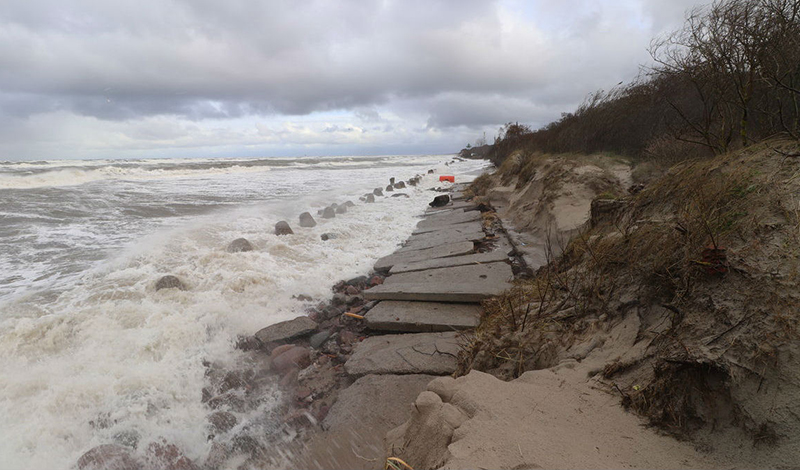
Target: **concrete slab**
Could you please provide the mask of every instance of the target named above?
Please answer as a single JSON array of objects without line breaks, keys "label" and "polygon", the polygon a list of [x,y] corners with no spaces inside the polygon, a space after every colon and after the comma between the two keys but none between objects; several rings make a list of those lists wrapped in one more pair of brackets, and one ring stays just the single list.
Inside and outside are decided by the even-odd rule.
[{"label": "concrete slab", "polygon": [[336,431],[354,428],[359,429],[366,428],[382,437],[390,430],[406,421],[411,415],[411,406],[416,398],[436,376],[420,374],[411,374],[407,375],[367,375],[360,378],[349,387],[341,391],[337,399],[322,424],[323,430]]},{"label": "concrete slab", "polygon": [[456,367],[456,357],[460,349],[456,333],[451,331],[442,333],[422,333],[375,336],[366,339],[357,345],[353,354],[344,366],[346,373],[358,377],[370,374],[420,374],[443,375],[453,374]]},{"label": "concrete slab", "polygon": [[451,232],[446,232],[442,231],[442,233],[436,232],[429,233],[439,235],[435,237],[427,237],[423,238],[416,236],[412,236],[406,241],[406,245],[398,249],[396,253],[401,253],[413,251],[424,250],[434,247],[451,243],[467,241],[477,241],[481,240],[485,237],[485,233],[481,231]]},{"label": "concrete slab", "polygon": [[496,295],[510,287],[509,281],[514,277],[510,265],[500,262],[486,264],[450,267],[402,273],[389,276],[382,285],[376,286],[363,292],[364,297],[369,300],[406,300],[419,301],[476,303],[486,298]]},{"label": "concrete slab", "polygon": [[430,207],[426,209],[425,213],[428,214],[444,213],[448,211],[457,210],[468,210],[472,209],[477,208],[477,204],[470,202],[462,200],[452,201],[444,206],[438,207]]},{"label": "concrete slab", "polygon": [[[418,235],[425,234],[458,227],[464,230],[478,231],[483,229],[481,220],[468,220],[462,223],[450,224],[434,225],[423,227],[418,227],[413,231],[412,235]],[[476,213],[481,214],[477,211],[473,211],[468,214]]]},{"label": "concrete slab", "polygon": [[317,324],[307,316],[301,316],[291,320],[277,323],[261,329],[255,335],[258,339],[265,343],[286,341],[303,336],[308,335],[317,329]]},{"label": "concrete slab", "polygon": [[491,252],[471,254],[467,255],[405,263],[394,264],[388,273],[395,274],[441,268],[501,262],[508,259],[508,252],[512,250],[497,249]]},{"label": "concrete slab", "polygon": [[465,211],[460,209],[445,213],[430,215],[425,218],[417,224],[417,228],[421,229],[433,227],[442,227],[468,222],[481,220],[481,213],[478,211]]},{"label": "concrete slab", "polygon": [[462,329],[477,328],[483,308],[476,304],[464,304],[429,302],[389,301],[382,301],[367,312],[365,325],[372,330],[402,332],[428,332],[462,330]]},{"label": "concrete slab", "polygon": [[394,265],[400,263],[408,263],[418,261],[468,254],[473,252],[474,248],[473,242],[469,241],[463,241],[461,242],[444,244],[422,250],[403,252],[397,252],[391,255],[379,259],[374,266],[375,271],[387,271]]}]

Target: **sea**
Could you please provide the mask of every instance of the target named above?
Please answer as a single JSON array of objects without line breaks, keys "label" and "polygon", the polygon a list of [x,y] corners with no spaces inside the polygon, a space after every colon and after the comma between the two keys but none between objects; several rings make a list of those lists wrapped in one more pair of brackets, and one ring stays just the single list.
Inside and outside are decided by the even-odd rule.
[{"label": "sea", "polygon": [[[200,400],[205,381],[203,361],[235,362],[240,353],[234,346],[238,335],[249,335],[266,326],[304,314],[309,307],[330,298],[333,283],[368,273],[376,260],[394,251],[409,235],[435,193],[439,174],[455,175],[456,181],[471,181],[487,167],[488,161],[454,159],[452,155],[404,155],[363,157],[227,158],[0,162],[0,469],[72,469],[80,456],[94,446],[110,443],[122,432],[135,432],[143,443],[163,438],[179,446],[189,458],[201,461],[208,452],[207,410]],[[358,198],[388,184],[390,176],[404,181],[418,174],[424,175],[419,186],[395,191],[410,197],[378,197],[374,204],[365,204]],[[316,212],[334,202],[341,204],[349,200],[357,205],[333,219],[322,219]],[[166,273],[180,277],[189,288],[155,290],[155,282]],[[226,244],[243,236],[256,247],[252,252],[227,253]],[[315,228],[299,228],[298,215],[307,210],[318,220]],[[276,237],[273,226],[280,220],[288,221],[296,234]],[[338,235],[323,242],[322,233]],[[312,301],[297,300],[301,293]]]}]

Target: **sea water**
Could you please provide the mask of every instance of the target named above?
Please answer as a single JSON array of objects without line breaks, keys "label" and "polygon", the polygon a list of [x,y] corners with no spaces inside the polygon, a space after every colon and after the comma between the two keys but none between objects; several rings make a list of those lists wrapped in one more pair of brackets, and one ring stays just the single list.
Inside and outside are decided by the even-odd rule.
[{"label": "sea water", "polygon": [[[413,156],[234,159],[204,159],[0,162],[0,469],[67,469],[88,449],[112,441],[120,432],[135,431],[143,442],[164,438],[178,445],[190,458],[201,459],[208,452],[207,410],[200,400],[204,379],[204,360],[236,362],[235,339],[268,325],[302,315],[309,306],[328,299],[334,282],[367,273],[377,259],[390,253],[410,234],[439,183],[438,174],[454,174],[457,181],[474,178],[487,164],[483,161],[453,161],[452,156]],[[375,204],[363,204],[358,197],[388,184],[390,176],[403,180],[424,173],[421,185],[400,190],[407,197],[377,197]],[[164,274],[175,274],[187,284],[187,290],[155,290],[155,281]],[[316,210],[351,199],[357,205],[333,219],[321,219]],[[253,252],[227,253],[226,244],[239,237],[247,238],[256,248]],[[299,228],[298,214],[309,210],[319,223],[315,228]],[[287,220],[296,234],[280,237],[273,234],[275,222]],[[336,233],[336,239],[321,241],[321,233]],[[313,301],[297,301],[298,294],[312,297]]]}]

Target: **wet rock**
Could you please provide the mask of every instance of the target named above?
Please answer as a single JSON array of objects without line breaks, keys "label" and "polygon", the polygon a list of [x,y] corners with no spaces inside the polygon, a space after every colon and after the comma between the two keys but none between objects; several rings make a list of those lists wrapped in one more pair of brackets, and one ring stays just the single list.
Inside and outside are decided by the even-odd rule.
[{"label": "wet rock", "polygon": [[109,469],[120,470],[138,470],[143,468],[142,464],[135,459],[129,449],[117,444],[104,444],[93,448],[86,452],[78,459],[77,468],[81,470],[105,470]]},{"label": "wet rock", "polygon": [[136,449],[138,445],[140,438],[140,434],[136,430],[130,429],[131,430],[126,430],[116,433],[113,438],[116,443],[129,448]]},{"label": "wet rock", "polygon": [[247,388],[248,382],[244,376],[244,373],[240,371],[230,371],[225,374],[220,384],[219,389],[220,393],[224,393],[230,390],[241,389]]},{"label": "wet rock", "polygon": [[207,403],[210,408],[215,409],[226,408],[238,412],[245,412],[245,402],[243,398],[238,395],[235,391],[230,391],[228,392],[211,398]]},{"label": "wet rock", "polygon": [[351,201],[349,200],[344,203],[344,205],[347,207],[353,207],[356,205]]},{"label": "wet rock", "polygon": [[209,388],[204,386],[201,392],[201,401],[202,403],[206,403],[210,400],[211,400],[213,396]]},{"label": "wet rock", "polygon": [[390,185],[394,185],[395,183],[395,177],[390,177],[389,182],[390,180]]},{"label": "wet rock", "polygon": [[368,277],[362,275],[345,281],[345,285],[348,286],[354,286],[360,288],[361,288],[365,287],[368,281]]},{"label": "wet rock", "polygon": [[384,191],[389,192],[395,191],[392,185],[387,185]]},{"label": "wet rock", "polygon": [[259,339],[254,336],[239,336],[236,341],[235,348],[244,351],[252,351],[261,349],[265,346]]},{"label": "wet rock", "polygon": [[336,208],[336,213],[339,214],[343,214],[347,212],[347,208],[345,205],[341,205]]},{"label": "wet rock", "polygon": [[434,169],[430,169],[426,172],[429,174],[433,174],[435,171]]},{"label": "wet rock", "polygon": [[303,302],[312,301],[313,299],[312,297],[304,294],[296,294],[298,295],[293,295],[292,298],[296,299]]},{"label": "wet rock", "polygon": [[383,196],[383,192],[381,188],[375,188],[373,191],[373,195],[376,196]]},{"label": "wet rock", "polygon": [[346,295],[342,293],[337,293],[332,297],[331,304],[335,306],[345,305],[346,301]]},{"label": "wet rock", "polygon": [[323,343],[324,343],[332,336],[332,331],[328,330],[323,330],[311,336],[310,341],[310,346],[314,349],[319,349]]},{"label": "wet rock", "polygon": [[395,182],[394,187],[396,189],[402,189],[406,188],[406,184],[402,181],[400,181],[396,183]]},{"label": "wet rock", "polygon": [[275,235],[287,235],[294,234],[294,233],[287,221],[280,221],[275,225],[275,229],[274,231]]},{"label": "wet rock", "polygon": [[280,341],[286,341],[307,335],[314,331],[317,326],[315,322],[306,316],[301,316],[291,320],[282,322],[269,326],[258,331],[255,335],[259,340],[265,343]]},{"label": "wet rock", "polygon": [[255,456],[263,453],[264,450],[258,441],[254,437],[247,434],[241,434],[236,436],[232,440],[232,448],[236,451],[248,454]]},{"label": "wet rock", "polygon": [[339,340],[341,345],[351,345],[356,342],[357,342],[358,338],[357,334],[349,330],[343,330],[339,332]]},{"label": "wet rock", "polygon": [[205,468],[212,470],[216,470],[222,468],[230,455],[230,451],[225,445],[215,441],[212,444],[205,462]]},{"label": "wet rock", "polygon": [[311,361],[308,348],[296,346],[274,358],[272,362],[272,370],[280,374],[283,374],[289,371],[293,368],[303,369],[311,364]]},{"label": "wet rock", "polygon": [[356,287],[352,285],[348,285],[345,290],[345,294],[350,295],[358,295],[359,291]]},{"label": "wet rock", "polygon": [[373,194],[370,194],[366,196],[365,201],[367,203],[373,203],[375,202],[375,198]]},{"label": "wet rock", "polygon": [[270,359],[273,360],[278,356],[292,348],[296,346],[295,344],[284,344],[286,345],[281,345],[274,348],[270,354]]},{"label": "wet rock", "polygon": [[440,195],[435,197],[431,203],[429,203],[429,206],[434,207],[442,207],[446,205],[450,202],[450,198],[449,195]]},{"label": "wet rock", "polygon": [[410,196],[408,194],[404,193],[396,193],[391,196],[393,197],[404,197],[409,198]]},{"label": "wet rock", "polygon": [[326,219],[335,218],[336,213],[334,208],[330,206],[326,207],[323,211],[322,217]]},{"label": "wet rock", "polygon": [[373,276],[370,280],[370,287],[372,287],[383,284],[384,280],[381,276]]},{"label": "wet rock", "polygon": [[308,212],[302,212],[299,217],[299,225],[302,227],[313,227],[317,225],[317,224],[312,215]]},{"label": "wet rock", "polygon": [[225,250],[230,253],[246,252],[253,251],[254,249],[253,245],[245,238],[238,238],[230,243]]},{"label": "wet rock", "polygon": [[162,440],[162,442],[154,442],[148,445],[147,450],[147,458],[150,468],[156,468],[166,470],[194,470],[199,468],[175,445]]},{"label": "wet rock", "polygon": [[225,411],[217,411],[212,413],[208,416],[208,420],[211,426],[211,430],[216,434],[224,433],[235,427],[238,421],[234,415]]},{"label": "wet rock", "polygon": [[411,186],[417,186],[417,183],[418,185],[420,178],[418,177],[416,177],[409,180],[408,179],[408,184]]},{"label": "wet rock", "polygon": [[159,279],[156,283],[155,287],[156,291],[163,289],[172,288],[176,288],[180,290],[185,291],[186,287],[180,279],[173,275],[165,275]]},{"label": "wet rock", "polygon": [[321,240],[325,241],[334,239],[338,238],[338,235],[333,233],[323,233],[321,236]]}]

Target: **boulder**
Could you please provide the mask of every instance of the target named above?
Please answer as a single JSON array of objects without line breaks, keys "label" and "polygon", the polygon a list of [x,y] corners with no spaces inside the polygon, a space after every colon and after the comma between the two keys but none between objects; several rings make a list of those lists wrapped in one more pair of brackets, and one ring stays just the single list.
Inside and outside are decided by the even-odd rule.
[{"label": "boulder", "polygon": [[[176,445],[163,440],[160,442],[153,442],[147,446],[147,459],[149,464],[149,468],[155,468],[167,470],[197,470],[198,466],[193,463]],[[117,467],[108,467],[115,469]]]},{"label": "boulder", "polygon": [[311,362],[309,351],[306,347],[296,346],[279,355],[273,360],[271,366],[272,370],[280,374],[285,374],[294,368],[303,369],[309,366]]},{"label": "boulder", "polygon": [[329,206],[335,209],[339,206],[338,205],[337,203],[333,203]]},{"label": "boulder", "polygon": [[281,322],[264,328],[258,331],[255,336],[264,343],[286,341],[296,338],[308,335],[316,329],[317,325],[315,322],[306,316],[301,316],[292,320]]},{"label": "boulder", "polygon": [[387,185],[387,187],[385,189],[386,192],[390,192],[395,190],[394,189],[392,185]]},{"label": "boulder", "polygon": [[245,238],[238,238],[230,243],[225,250],[230,253],[244,252],[253,251],[254,249],[253,245]]},{"label": "boulder", "polygon": [[339,214],[343,214],[347,212],[347,208],[345,205],[341,205],[336,208],[336,213]]},{"label": "boulder", "polygon": [[450,198],[449,195],[440,195],[435,197],[433,201],[429,204],[429,206],[434,207],[442,207],[446,205],[450,202]]},{"label": "boulder", "polygon": [[389,182],[390,180],[390,185],[394,185],[395,183],[395,177],[390,177]]},{"label": "boulder", "polygon": [[395,189],[403,189],[407,187],[403,181],[400,181],[394,184],[394,186]]},{"label": "boulder", "polygon": [[321,240],[325,241],[335,239],[339,237],[336,234],[332,233],[323,233],[321,236]]},{"label": "boulder", "polygon": [[120,445],[114,444],[103,444],[95,447],[86,452],[78,459],[77,468],[81,470],[104,470],[108,469],[123,470],[137,470],[144,468],[141,463],[136,460],[129,449]]},{"label": "boulder", "polygon": [[434,169],[430,169],[426,172],[429,174],[433,174],[435,171]]},{"label": "boulder", "polygon": [[224,411],[215,411],[208,416],[208,420],[211,426],[212,433],[225,433],[234,427],[238,422],[236,417],[231,413]]},{"label": "boulder", "polygon": [[165,275],[159,279],[156,283],[155,287],[156,291],[163,289],[172,288],[176,288],[180,290],[186,290],[186,286],[184,284],[180,279],[173,275]]},{"label": "boulder", "polygon": [[373,194],[368,194],[366,197],[366,203],[373,203],[375,202],[375,198]]},{"label": "boulder", "polygon": [[356,205],[351,201],[349,200],[344,203],[344,205],[347,207],[353,207]]},{"label": "boulder", "polygon": [[381,188],[375,188],[373,191],[373,195],[376,196],[383,196],[383,192]]},{"label": "boulder", "polygon": [[324,343],[332,336],[332,330],[323,330],[311,336],[310,343],[311,347],[315,349],[319,349],[322,345]]},{"label": "boulder", "polygon": [[335,218],[335,214],[336,214],[335,210],[336,209],[331,206],[327,207],[323,210],[323,212],[322,217],[326,219]]},{"label": "boulder", "polygon": [[312,216],[309,212],[305,212],[299,215],[299,225],[302,227],[312,227],[316,226],[316,222]]},{"label": "boulder", "polygon": [[294,234],[294,233],[287,221],[279,221],[275,226],[275,235],[287,235]]},{"label": "boulder", "polygon": [[404,197],[409,198],[410,196],[408,194],[404,193],[396,193],[391,196],[393,197]]}]

